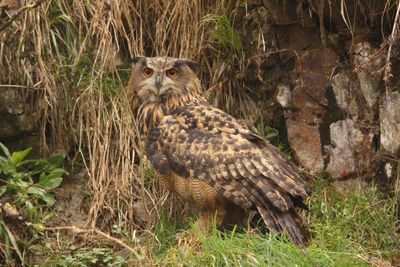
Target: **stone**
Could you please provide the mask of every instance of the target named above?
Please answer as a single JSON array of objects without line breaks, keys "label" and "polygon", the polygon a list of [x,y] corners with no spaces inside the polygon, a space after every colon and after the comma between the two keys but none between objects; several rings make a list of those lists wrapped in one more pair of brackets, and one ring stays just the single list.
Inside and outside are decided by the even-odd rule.
[{"label": "stone", "polygon": [[392,162],[386,162],[384,166],[384,173],[386,177],[388,180],[392,180],[394,178],[395,174],[394,167],[394,163]]},{"label": "stone", "polygon": [[[306,49],[312,46],[318,45],[321,41],[318,32],[313,29],[305,28],[298,24],[291,24],[293,25],[276,26],[277,37],[278,43],[280,48],[285,49],[292,49],[298,51]],[[295,55],[292,53],[293,57]]]},{"label": "stone", "polygon": [[274,11],[269,13],[271,13],[273,23],[277,25],[289,25],[298,24],[308,28],[309,27],[314,28],[317,26],[315,22],[308,12],[306,8],[303,6],[301,1],[286,1],[266,0],[262,0],[263,3],[266,10]]},{"label": "stone", "polygon": [[38,129],[39,122],[43,112],[44,100],[37,92],[26,92],[18,88],[1,88],[0,93],[0,140],[11,139],[33,132]]},{"label": "stone", "polygon": [[377,157],[379,141],[378,136],[378,129],[372,126],[368,125],[360,125],[359,129],[362,134],[362,138],[361,142],[357,148],[356,152],[358,168],[358,173],[365,173],[372,176],[377,169],[376,163],[380,160]]},{"label": "stone", "polygon": [[359,81],[361,92],[370,111],[374,114],[381,91],[380,83],[382,80],[382,73],[378,70],[381,70],[384,64],[384,58],[382,53],[379,53],[377,49],[372,48],[371,44],[367,42],[358,42],[353,49],[354,55],[355,53],[354,60],[355,69],[357,73]]},{"label": "stone", "polygon": [[356,149],[362,142],[363,136],[361,132],[354,127],[354,122],[349,119],[338,121],[330,125],[330,134],[331,146],[326,146],[326,149],[329,155],[329,162],[327,166],[326,171],[336,178],[341,178],[346,177],[352,174],[356,171],[356,159],[354,153]]},{"label": "stone", "polygon": [[282,85],[278,85],[277,88],[278,93],[276,97],[277,102],[284,108],[290,108],[292,104],[292,99],[291,92],[289,86],[280,84]]},{"label": "stone", "polygon": [[387,96],[383,96],[383,100],[380,109],[380,143],[383,148],[387,151],[395,155],[399,153],[400,149],[400,96],[399,92],[390,92]]},{"label": "stone", "polygon": [[328,78],[331,74],[333,69],[339,62],[339,58],[335,52],[331,49],[327,48],[321,49],[311,49],[306,51],[300,55],[299,60],[296,61],[296,70],[300,75],[304,72],[320,73],[324,75]]},{"label": "stone", "polygon": [[288,133],[288,137],[289,143],[293,151],[296,158],[300,163],[303,166],[308,170],[313,173],[323,170],[324,164],[321,148],[320,135],[318,129],[305,123],[289,119],[286,122]]},{"label": "stone", "polygon": [[356,93],[357,89],[356,84],[353,79],[350,72],[343,70],[338,73],[332,77],[331,81],[331,85],[334,93],[337,105],[344,111],[352,118],[356,120],[359,117],[360,109]]},{"label": "stone", "polygon": [[318,124],[322,122],[323,115],[326,111],[326,107],[328,103],[325,94],[325,88],[317,86],[309,85],[300,85],[295,87],[292,94],[293,108],[293,119],[304,122],[310,124]]}]

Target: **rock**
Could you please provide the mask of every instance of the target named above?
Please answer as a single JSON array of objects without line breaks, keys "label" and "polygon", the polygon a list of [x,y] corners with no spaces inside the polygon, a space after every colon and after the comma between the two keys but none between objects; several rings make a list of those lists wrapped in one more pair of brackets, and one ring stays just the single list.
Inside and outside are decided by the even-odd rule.
[{"label": "rock", "polygon": [[381,134],[380,141],[381,146],[387,151],[395,155],[400,152],[400,96],[399,92],[392,92],[383,97],[383,101],[380,110],[380,130]]},{"label": "rock", "polygon": [[331,74],[333,69],[339,62],[339,58],[333,50],[328,48],[322,49],[312,49],[308,50],[302,54],[301,54],[299,59],[296,63],[296,70],[300,75],[304,72],[320,73],[326,76],[326,80]]},{"label": "rock", "polygon": [[[278,43],[280,48],[285,49],[292,49],[298,51],[317,45],[321,43],[319,33],[313,29],[305,28],[298,24],[291,24],[293,25],[282,26],[280,27],[276,26],[277,37]],[[295,55],[292,53],[293,57]]]},{"label": "rock", "polygon": [[278,93],[276,97],[277,102],[284,108],[290,108],[292,104],[292,99],[291,92],[289,86],[285,85],[277,85]]},{"label": "rock", "polygon": [[394,163],[392,162],[386,162],[384,166],[384,173],[387,179],[389,180],[393,179],[395,174],[394,169],[394,165],[393,167]]},{"label": "rock", "polygon": [[305,168],[314,173],[323,170],[324,164],[322,155],[320,137],[318,129],[307,124],[306,123],[292,120],[290,119],[286,121],[288,133],[288,140],[296,158]]},{"label": "rock", "polygon": [[33,132],[38,128],[39,122],[43,112],[43,106],[44,100],[35,92],[26,92],[16,88],[1,88],[0,93],[0,140],[5,139],[10,139]]},{"label": "rock", "polygon": [[1,212],[2,217],[13,220],[17,219],[20,215],[19,211],[17,209],[14,205],[9,203],[10,202],[7,202],[2,205],[1,204],[1,208],[2,214]]},{"label": "rock", "polygon": [[370,111],[374,114],[377,103],[381,92],[380,83],[382,79],[382,75],[379,71],[383,66],[384,62],[384,58],[382,53],[378,53],[378,49],[373,49],[371,45],[367,42],[361,42],[356,44],[353,50],[354,54],[355,54],[354,59],[355,70],[357,71],[361,92],[365,100]]},{"label": "rock", "polygon": [[328,151],[329,157],[329,162],[326,171],[332,175],[333,177],[340,178],[346,177],[352,174],[356,171],[356,161],[354,153],[354,150],[361,144],[363,136],[361,132],[354,127],[354,123],[351,119],[347,119],[330,124],[330,132],[331,146],[326,147]]},{"label": "rock", "polygon": [[293,112],[293,119],[304,122],[310,124],[317,124],[321,123],[324,114],[326,110],[327,100],[325,96],[325,88],[317,86],[309,85],[300,85],[295,87],[293,91],[292,98],[294,111]]},{"label": "rock", "polygon": [[354,119],[357,120],[360,110],[359,104],[358,104],[356,92],[357,92],[356,84],[353,80],[351,75],[349,71],[341,71],[332,77],[331,82],[337,105]]},{"label": "rock", "polygon": [[315,21],[309,14],[307,10],[303,5],[301,1],[292,1],[284,2],[286,1],[266,0],[262,1],[267,11],[269,10],[274,12],[270,12],[272,17],[273,22],[277,25],[288,25],[299,24],[305,27],[317,27]]},{"label": "rock", "polygon": [[371,176],[376,175],[373,173],[377,170],[376,166],[377,160],[377,151],[379,143],[378,134],[378,129],[369,125],[361,125],[359,129],[362,134],[361,143],[357,146],[356,151],[356,159],[358,171],[356,172],[360,173],[364,173]]},{"label": "rock", "polygon": [[326,86],[333,69],[338,64],[338,56],[330,49],[313,49],[306,51],[300,55],[299,60],[296,61],[296,71],[299,75],[299,78],[296,82],[297,85],[294,89],[292,94],[293,106],[293,119],[313,125],[322,123],[322,120],[327,109],[328,102],[326,96]]}]

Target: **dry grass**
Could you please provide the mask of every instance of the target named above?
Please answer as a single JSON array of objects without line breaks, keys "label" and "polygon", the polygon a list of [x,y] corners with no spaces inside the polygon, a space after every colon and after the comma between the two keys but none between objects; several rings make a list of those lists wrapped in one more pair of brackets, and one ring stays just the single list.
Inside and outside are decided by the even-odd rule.
[{"label": "dry grass", "polygon": [[[145,199],[146,209],[149,214],[157,213],[157,207],[162,193],[144,174],[147,168],[143,160],[140,166],[134,166],[135,152],[141,150],[138,143],[136,125],[122,89],[125,79],[119,75],[128,76],[129,58],[140,55],[164,55],[189,58],[203,62],[202,53],[208,43],[209,38],[206,34],[207,25],[201,24],[203,17],[219,7],[223,3],[219,1],[211,2],[182,0],[176,1],[113,1],[109,2],[81,0],[73,1],[55,0],[57,1],[26,1],[7,10],[7,15],[20,14],[17,18],[0,32],[2,57],[0,61],[0,82],[8,87],[7,90],[19,90],[26,95],[41,94],[34,99],[40,102],[43,110],[42,129],[42,140],[44,152],[55,149],[60,149],[69,154],[74,162],[78,159],[83,161],[89,180],[90,198],[88,226],[101,228],[116,224],[132,230],[149,226],[137,220],[133,203]],[[226,79],[223,75],[213,79],[212,83],[217,84]],[[214,73],[217,60],[209,64],[209,72]],[[25,90],[19,86],[26,86],[30,90]],[[235,96],[227,96],[232,100]]]}]

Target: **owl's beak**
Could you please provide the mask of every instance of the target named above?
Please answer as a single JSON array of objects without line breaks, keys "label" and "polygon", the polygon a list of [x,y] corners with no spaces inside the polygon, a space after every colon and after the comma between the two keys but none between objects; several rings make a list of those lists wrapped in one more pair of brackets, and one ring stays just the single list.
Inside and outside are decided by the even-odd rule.
[{"label": "owl's beak", "polygon": [[155,79],[155,86],[158,91],[159,91],[159,90],[161,87],[161,79],[160,75],[157,75]]}]

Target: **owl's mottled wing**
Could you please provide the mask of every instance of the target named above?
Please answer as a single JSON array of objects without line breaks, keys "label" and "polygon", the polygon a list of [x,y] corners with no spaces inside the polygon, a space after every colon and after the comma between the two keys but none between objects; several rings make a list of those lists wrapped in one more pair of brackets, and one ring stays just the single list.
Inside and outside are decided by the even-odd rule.
[{"label": "owl's mottled wing", "polygon": [[282,230],[278,220],[285,220],[285,216],[276,218],[266,218],[266,216],[272,216],[277,212],[281,214],[290,213],[293,207],[293,200],[306,197],[304,183],[294,167],[270,144],[256,135],[230,115],[209,105],[194,105],[179,108],[171,115],[165,117],[159,125],[150,132],[146,148],[148,157],[157,170],[164,175],[168,175],[171,170],[183,177],[203,180],[212,186],[226,198],[244,208],[257,208],[270,228],[277,230]]}]

